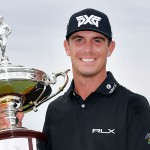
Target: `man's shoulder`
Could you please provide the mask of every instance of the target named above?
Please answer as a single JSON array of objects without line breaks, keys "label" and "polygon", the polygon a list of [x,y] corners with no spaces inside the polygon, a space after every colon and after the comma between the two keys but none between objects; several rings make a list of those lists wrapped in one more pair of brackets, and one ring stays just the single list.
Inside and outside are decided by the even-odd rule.
[{"label": "man's shoulder", "polygon": [[49,107],[52,107],[50,108],[55,107],[62,107],[62,106],[67,104],[68,102],[69,96],[64,93],[65,94],[61,95],[55,99],[50,102]]},{"label": "man's shoulder", "polygon": [[145,105],[149,106],[149,103],[145,96],[142,95],[138,93],[132,91],[123,86],[121,86],[120,89],[120,93],[122,96],[123,97],[127,100],[128,100],[128,105],[131,106],[139,105],[140,106]]}]

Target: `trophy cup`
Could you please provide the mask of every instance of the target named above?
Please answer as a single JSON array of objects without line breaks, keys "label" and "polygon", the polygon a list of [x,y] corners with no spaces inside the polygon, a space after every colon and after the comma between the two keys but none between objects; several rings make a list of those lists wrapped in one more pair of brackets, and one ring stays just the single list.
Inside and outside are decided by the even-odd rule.
[{"label": "trophy cup", "polygon": [[[11,30],[9,26],[3,23],[3,18],[4,17],[0,16],[0,49],[2,52],[2,56],[0,64],[0,115],[4,115],[9,120],[10,124],[9,128],[4,128],[0,126],[0,149],[5,150],[39,150],[38,146],[39,142],[46,142],[48,138],[44,134],[38,131],[34,131],[23,127],[18,127],[17,122],[16,114],[20,109],[25,113],[29,112],[33,110],[36,111],[38,106],[47,101],[59,93],[64,89],[67,84],[68,80],[68,76],[67,74],[69,70],[53,73],[53,80],[51,80],[49,76],[44,72],[40,70],[32,68],[28,68],[21,66],[15,66],[10,63],[8,58],[6,55],[6,47],[8,36],[11,32]],[[60,87],[54,93],[50,85],[52,84],[56,84],[58,75],[64,77],[64,84]],[[18,144],[15,144],[15,140],[16,142]]]}]

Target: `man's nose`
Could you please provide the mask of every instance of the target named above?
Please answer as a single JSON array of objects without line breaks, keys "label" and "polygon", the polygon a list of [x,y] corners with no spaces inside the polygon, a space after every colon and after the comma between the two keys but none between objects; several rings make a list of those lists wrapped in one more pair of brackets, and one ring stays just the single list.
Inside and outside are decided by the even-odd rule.
[{"label": "man's nose", "polygon": [[91,42],[89,41],[90,42],[87,42],[86,41],[84,50],[87,54],[88,53],[93,51],[93,46]]}]

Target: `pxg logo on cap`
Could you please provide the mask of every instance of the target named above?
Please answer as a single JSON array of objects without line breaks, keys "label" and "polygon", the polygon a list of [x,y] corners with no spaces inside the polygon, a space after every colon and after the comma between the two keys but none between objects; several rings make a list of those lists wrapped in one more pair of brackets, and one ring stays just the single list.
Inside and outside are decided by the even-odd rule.
[{"label": "pxg logo on cap", "polygon": [[110,40],[112,40],[112,35],[111,28],[108,17],[103,13],[94,9],[85,9],[76,13],[71,16],[67,27],[66,39],[70,39],[68,38],[74,33],[80,31],[86,31],[84,30],[90,31],[94,31],[104,35],[105,36]]},{"label": "pxg logo on cap", "polygon": [[101,18],[97,16],[92,15],[88,17],[87,15],[82,15],[84,16],[80,16],[76,17],[76,18],[78,22],[78,27],[81,27],[79,26],[84,25],[88,23],[92,25],[96,25],[94,26],[99,27],[99,23],[98,25],[99,21],[103,18]]}]

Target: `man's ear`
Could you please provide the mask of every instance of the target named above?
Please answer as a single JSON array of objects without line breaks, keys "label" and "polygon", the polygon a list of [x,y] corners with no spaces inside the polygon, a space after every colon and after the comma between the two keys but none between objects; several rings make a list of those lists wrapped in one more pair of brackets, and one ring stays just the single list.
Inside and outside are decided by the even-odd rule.
[{"label": "man's ear", "polygon": [[67,55],[70,56],[69,43],[67,40],[64,40],[64,47]]},{"label": "man's ear", "polygon": [[109,57],[109,55],[110,57],[115,47],[115,42],[113,41],[111,41],[109,45],[108,52],[107,56]]}]

